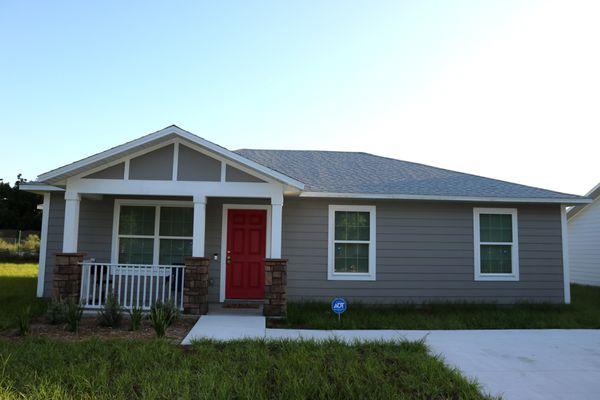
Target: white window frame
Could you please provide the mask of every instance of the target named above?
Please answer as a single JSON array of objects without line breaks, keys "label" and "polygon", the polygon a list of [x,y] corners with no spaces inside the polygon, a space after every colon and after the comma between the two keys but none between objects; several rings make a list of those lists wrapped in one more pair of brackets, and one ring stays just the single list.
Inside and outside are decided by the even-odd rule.
[{"label": "white window frame", "polygon": [[[119,242],[120,238],[136,238],[153,239],[153,260],[152,265],[159,265],[160,239],[172,239],[193,240],[192,236],[188,237],[180,236],[160,236],[160,211],[162,207],[176,207],[193,208],[193,202],[185,201],[162,201],[131,199],[115,199],[113,219],[112,245],[111,254],[111,263],[118,264],[119,248]],[[121,206],[148,206],[155,207],[155,223],[153,235],[125,235],[119,234],[119,223]]]},{"label": "white window frame", "polygon": [[[372,281],[376,281],[376,206],[362,205],[329,205],[328,226],[328,280],[345,280]],[[335,240],[335,211],[370,212],[370,236],[369,241],[345,240]],[[369,272],[365,273],[353,272],[335,272],[334,266],[335,262],[335,242],[369,244]]]},{"label": "white window frame", "polygon": [[[518,233],[518,214],[516,208],[473,208],[474,234],[474,277],[475,281],[519,281],[519,256]],[[512,243],[506,242],[481,242],[480,237],[480,214],[507,214],[512,216]],[[511,245],[511,255],[512,273],[482,273],[481,268],[480,249],[481,245]]]}]

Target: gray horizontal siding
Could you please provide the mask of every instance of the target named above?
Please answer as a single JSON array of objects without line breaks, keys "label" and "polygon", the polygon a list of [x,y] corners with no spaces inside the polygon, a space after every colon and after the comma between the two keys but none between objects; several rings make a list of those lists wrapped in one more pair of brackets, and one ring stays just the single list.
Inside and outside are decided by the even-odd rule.
[{"label": "gray horizontal siding", "polygon": [[48,226],[45,270],[44,281],[44,296],[49,297],[52,293],[53,272],[56,253],[62,251],[64,218],[64,212],[65,208],[64,193],[60,192],[51,193],[50,202],[50,213],[48,219]]},{"label": "gray horizontal siding", "polygon": [[[464,203],[381,201],[353,201],[306,199],[286,199],[284,207],[283,256],[288,259],[288,295],[290,300],[313,299],[329,300],[336,296],[343,296],[356,301],[391,303],[395,302],[456,301],[496,301],[502,303],[521,301],[538,301],[561,302],[563,298],[562,251],[560,212],[559,206],[527,205],[510,206],[518,208],[520,260],[520,282],[474,282],[473,220],[473,207],[484,206]],[[368,204],[377,206],[377,281],[327,281],[328,230],[328,204]]]},{"label": "gray horizontal siding", "polygon": [[[518,205],[520,261],[520,282],[474,282],[473,277],[473,207],[478,205],[462,203],[381,201],[371,202],[352,202],[286,198],[283,209],[283,257],[288,258],[288,295],[291,300],[310,299],[328,300],[335,296],[344,296],[351,300],[388,303],[399,302],[449,301],[496,301],[502,303],[521,301],[538,301],[561,302],[563,298],[560,210],[558,206]],[[374,204],[377,208],[377,281],[327,281],[327,235],[328,207],[329,203],[342,204]],[[101,262],[110,261],[114,197],[105,195],[101,200],[83,199],[81,205],[79,236],[79,249],[89,257]],[[260,199],[209,198],[206,207],[206,255],[221,254],[222,204],[266,204],[268,200]],[[50,296],[54,255],[61,250],[64,209],[63,194],[53,194],[49,219],[47,265],[45,294]],[[212,260],[210,266],[209,301],[218,301],[220,286],[220,262]]]},{"label": "gray horizontal siding", "polygon": [[[78,240],[78,250],[86,254],[86,258],[94,258],[99,262],[109,262],[110,258],[112,235],[113,209],[114,199],[105,195],[101,200],[93,200],[84,197],[80,204],[80,218]],[[52,282],[55,254],[62,251],[65,201],[63,193],[52,193],[51,196],[46,259],[46,267],[44,289],[44,297],[52,296]]]}]

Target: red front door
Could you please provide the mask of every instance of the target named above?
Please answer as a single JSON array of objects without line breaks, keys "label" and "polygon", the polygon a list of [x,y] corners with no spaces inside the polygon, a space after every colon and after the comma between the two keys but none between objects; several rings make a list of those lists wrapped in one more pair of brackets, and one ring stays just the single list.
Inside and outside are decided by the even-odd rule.
[{"label": "red front door", "polygon": [[227,219],[227,243],[226,266],[226,299],[264,299],[264,264],[266,244],[266,210],[229,209]]}]

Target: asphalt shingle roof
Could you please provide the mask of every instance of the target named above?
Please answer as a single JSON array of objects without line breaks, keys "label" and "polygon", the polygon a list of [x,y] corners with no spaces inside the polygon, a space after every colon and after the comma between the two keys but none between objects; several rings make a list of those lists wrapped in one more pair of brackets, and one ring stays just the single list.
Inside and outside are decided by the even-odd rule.
[{"label": "asphalt shingle roof", "polygon": [[416,163],[393,159],[360,152],[273,150],[240,149],[235,152],[240,155],[305,183],[305,191],[316,192],[408,195],[507,198],[556,199],[581,199],[581,197],[464,173],[434,167]]}]

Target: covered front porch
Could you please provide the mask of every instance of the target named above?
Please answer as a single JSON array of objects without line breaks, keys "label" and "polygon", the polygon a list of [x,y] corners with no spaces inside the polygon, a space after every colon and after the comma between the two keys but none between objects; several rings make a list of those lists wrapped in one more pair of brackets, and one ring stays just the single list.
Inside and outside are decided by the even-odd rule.
[{"label": "covered front porch", "polygon": [[[266,277],[266,260],[281,259],[281,239],[283,196],[258,197],[176,196],[147,196],[80,193],[65,197],[64,233],[61,253],[56,261],[54,282],[61,285],[60,264],[71,263],[74,254],[80,265],[79,300],[88,309],[101,308],[111,293],[123,307],[148,309],[156,302],[172,301],[180,310],[192,313],[206,313],[208,302],[241,301],[265,302],[265,283],[272,284],[272,279]],[[62,296],[55,289],[54,297]]]},{"label": "covered front porch", "polygon": [[228,299],[269,301],[269,260],[281,260],[283,195],[296,195],[305,187],[303,183],[174,126],[162,130],[40,175],[38,183],[29,185],[27,189],[44,195],[42,234],[38,296],[51,294],[55,297],[77,297],[88,309],[101,307],[111,292],[124,307],[150,307],[154,302],[172,300],[184,311],[197,312],[199,307],[185,305],[201,302],[205,311],[207,301],[222,302]]}]

